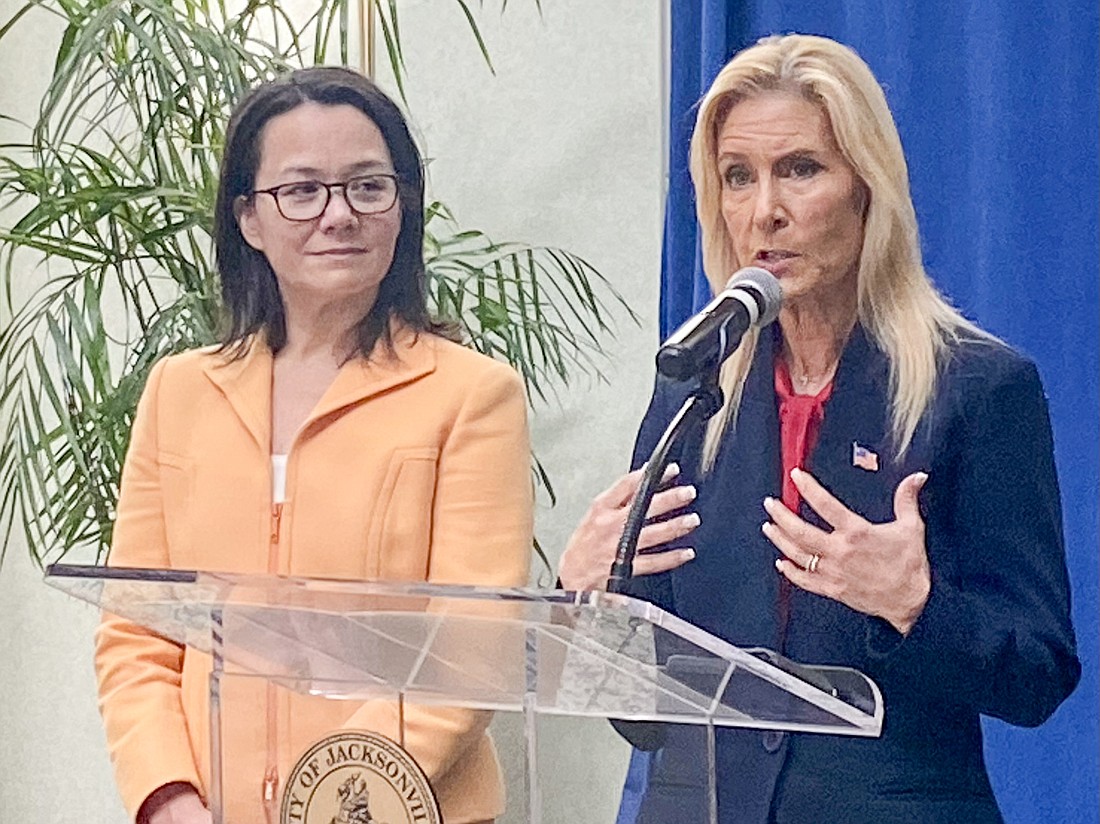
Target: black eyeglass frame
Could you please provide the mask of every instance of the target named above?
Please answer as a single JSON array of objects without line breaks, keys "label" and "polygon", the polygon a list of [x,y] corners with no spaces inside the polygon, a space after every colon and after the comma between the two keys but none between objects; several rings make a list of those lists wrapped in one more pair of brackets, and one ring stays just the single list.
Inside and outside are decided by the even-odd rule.
[{"label": "black eyeglass frame", "polygon": [[[340,182],[328,183],[318,180],[306,180],[292,181],[262,190],[256,189],[251,192],[249,198],[261,194],[267,194],[273,198],[278,212],[286,220],[293,222],[308,222],[322,216],[330,203],[334,189],[338,187],[350,211],[359,216],[368,216],[388,212],[397,202],[400,192],[400,177],[394,173],[371,173],[373,174],[357,175]],[[288,217],[284,212],[278,192],[288,187],[307,183],[316,184],[326,189],[326,196],[322,206],[314,216],[303,218]],[[385,208],[369,211],[363,211],[354,205],[348,195],[347,186],[354,181],[375,178],[388,178],[394,182],[393,200]]]}]

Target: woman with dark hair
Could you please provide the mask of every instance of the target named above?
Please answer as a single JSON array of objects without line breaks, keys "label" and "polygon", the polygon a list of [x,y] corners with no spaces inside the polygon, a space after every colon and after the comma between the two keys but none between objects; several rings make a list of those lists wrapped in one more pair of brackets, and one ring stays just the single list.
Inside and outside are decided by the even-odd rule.
[{"label": "woman with dark hair", "polygon": [[[117,566],[509,586],[526,584],[531,543],[532,506],[525,398],[515,371],[453,342],[426,309],[423,252],[424,185],[421,158],[398,108],[366,78],[345,68],[311,68],[259,86],[237,106],[228,129],[215,215],[216,254],[228,320],[222,345],[167,358],[153,368],[137,412],[123,475],[110,562]],[[106,615],[96,636],[100,706],[121,793],[130,815],[147,824],[210,822],[205,802],[210,780],[206,656],[153,636],[129,621]],[[428,775],[448,823],[489,821],[503,810],[502,783],[484,712],[406,707],[401,722],[406,747]],[[225,798],[228,822],[273,820],[288,766],[282,742],[289,727],[286,707],[261,693],[251,774],[259,775],[247,798]],[[394,735],[389,709],[367,712],[346,702],[326,702],[324,722],[292,715],[295,731],[351,724]]]},{"label": "woman with dark hair", "polygon": [[324,67],[298,71],[277,82],[261,86],[243,100],[230,122],[215,209],[215,241],[224,301],[232,317],[223,346],[238,346],[261,330],[274,351],[282,349],[286,340],[286,319],[277,276],[265,252],[246,237],[239,218],[255,209],[257,195],[269,196],[285,221],[302,224],[321,216],[334,191],[315,180],[295,180],[270,189],[257,188],[256,179],[259,171],[262,134],[270,120],[308,103],[313,105],[300,115],[311,143],[321,118],[314,119],[310,112],[350,105],[374,124],[389,155],[388,166],[364,164],[357,170],[372,173],[356,176],[354,188],[343,190],[350,209],[361,216],[388,214],[399,226],[388,275],[377,287],[376,299],[354,327],[359,353],[367,358],[379,339],[392,346],[391,321],[397,319],[416,331],[446,332],[447,326],[432,322],[426,307],[423,250],[424,178],[420,154],[396,105],[367,79],[347,69]]}]

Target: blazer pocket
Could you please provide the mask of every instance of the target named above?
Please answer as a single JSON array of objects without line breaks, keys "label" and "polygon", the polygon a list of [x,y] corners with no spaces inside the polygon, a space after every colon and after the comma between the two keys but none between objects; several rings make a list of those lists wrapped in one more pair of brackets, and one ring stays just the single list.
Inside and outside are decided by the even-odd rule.
[{"label": "blazer pocket", "polygon": [[433,510],[439,449],[434,447],[409,447],[395,450],[391,456],[381,491],[377,515],[371,525],[371,538],[369,545],[374,548],[368,573],[370,578],[414,581],[426,579],[430,557]]},{"label": "blazer pocket", "polygon": [[195,569],[195,559],[192,538],[194,526],[192,522],[192,501],[194,493],[194,469],[191,460],[162,451],[157,457],[161,488],[160,498],[169,558],[173,567],[184,569]]}]

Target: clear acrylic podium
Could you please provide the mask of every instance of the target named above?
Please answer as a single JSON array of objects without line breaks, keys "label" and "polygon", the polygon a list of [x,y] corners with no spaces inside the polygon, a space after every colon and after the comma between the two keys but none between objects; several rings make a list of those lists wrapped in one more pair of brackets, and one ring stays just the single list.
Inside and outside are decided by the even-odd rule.
[{"label": "clear acrylic podium", "polygon": [[613,594],[251,576],[213,573],[53,565],[46,576],[49,584],[210,657],[209,796],[216,822],[250,824],[272,820],[257,800],[265,765],[275,758],[282,776],[311,743],[346,728],[374,730],[415,751],[432,719],[476,718],[487,724],[488,711],[512,715],[523,737],[522,782],[507,787],[505,819],[543,824],[556,770],[540,756],[540,735],[548,719],[571,717],[605,728],[604,719],[694,726],[699,730],[699,773],[708,777],[703,822],[716,820],[714,732],[719,726],[872,737],[881,733],[883,711],[880,692],[873,682],[851,669],[797,666],[766,651],[739,649],[645,602]]}]

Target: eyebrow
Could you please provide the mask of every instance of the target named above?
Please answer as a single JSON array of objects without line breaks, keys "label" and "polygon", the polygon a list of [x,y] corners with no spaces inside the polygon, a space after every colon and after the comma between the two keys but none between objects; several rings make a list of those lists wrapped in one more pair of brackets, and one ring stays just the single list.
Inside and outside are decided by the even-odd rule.
[{"label": "eyebrow", "polygon": [[815,150],[805,149],[798,149],[787,153],[780,158],[780,160],[789,160],[806,159],[820,161],[820,152]]},{"label": "eyebrow", "polygon": [[[357,173],[378,171],[391,172],[391,165],[381,160],[373,159],[356,162],[339,170],[341,175],[353,175]],[[314,167],[308,166],[291,166],[282,170],[281,174],[286,175],[293,174],[300,175],[314,179],[319,179],[322,175],[322,171]]]},{"label": "eyebrow", "polygon": [[[821,151],[807,148],[798,148],[787,152],[775,159],[775,163],[801,159],[808,159],[821,162]],[[716,160],[720,161],[725,159],[740,160],[748,159],[746,153],[725,151],[718,153]]]}]

